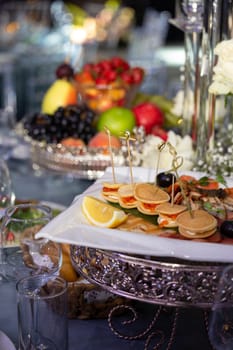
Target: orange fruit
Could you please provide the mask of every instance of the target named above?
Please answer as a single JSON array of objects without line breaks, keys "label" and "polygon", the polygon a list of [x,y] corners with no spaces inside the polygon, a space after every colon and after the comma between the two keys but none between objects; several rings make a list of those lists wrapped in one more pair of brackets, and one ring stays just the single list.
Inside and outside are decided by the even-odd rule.
[{"label": "orange fruit", "polygon": [[[88,146],[91,147],[100,147],[105,148],[109,147],[109,138],[107,134],[105,132],[101,131],[102,132],[98,132],[94,137],[93,136],[89,142]],[[111,135],[110,138],[111,142],[111,146],[114,148],[119,148],[121,147],[121,143],[119,139],[115,136]]]},{"label": "orange fruit", "polygon": [[78,275],[73,266],[71,262],[70,253],[70,246],[67,244],[61,244],[62,252],[62,265],[59,272],[60,276],[64,278],[67,282],[74,282],[78,280]]}]

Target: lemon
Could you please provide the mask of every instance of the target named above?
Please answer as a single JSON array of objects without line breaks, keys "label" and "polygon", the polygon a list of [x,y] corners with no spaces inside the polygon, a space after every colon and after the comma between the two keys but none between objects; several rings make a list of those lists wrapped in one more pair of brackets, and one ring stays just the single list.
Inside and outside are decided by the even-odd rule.
[{"label": "lemon", "polygon": [[108,228],[112,228],[116,227],[126,220],[127,218],[127,214],[122,210],[114,207],[94,197],[90,196],[85,196],[82,202],[82,209],[84,214],[90,223],[96,226]]}]

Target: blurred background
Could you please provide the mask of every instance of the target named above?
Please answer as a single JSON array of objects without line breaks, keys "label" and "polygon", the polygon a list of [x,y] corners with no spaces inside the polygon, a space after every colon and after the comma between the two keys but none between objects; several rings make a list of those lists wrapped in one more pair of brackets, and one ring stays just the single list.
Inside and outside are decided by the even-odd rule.
[{"label": "blurred background", "polygon": [[[86,62],[95,61],[101,58],[117,55],[122,56],[129,60],[132,64],[144,67],[146,71],[146,78],[141,90],[147,92],[166,95],[171,98],[179,88],[179,73],[184,59],[183,44],[183,33],[171,25],[168,20],[175,16],[175,0],[100,0],[72,0],[68,1],[36,0],[30,0],[6,1],[0,0],[0,109],[12,114],[17,120],[28,114],[40,110],[41,100],[47,88],[55,80],[55,70],[58,64],[68,59],[77,70]],[[177,53],[171,55],[171,50],[174,52],[174,47]]]}]

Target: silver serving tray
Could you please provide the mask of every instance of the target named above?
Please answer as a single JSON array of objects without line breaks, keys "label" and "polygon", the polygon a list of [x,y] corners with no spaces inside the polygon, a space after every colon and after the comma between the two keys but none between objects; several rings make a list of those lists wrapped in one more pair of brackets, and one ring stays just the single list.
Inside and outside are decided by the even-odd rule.
[{"label": "silver serving tray", "polygon": [[116,252],[108,251],[92,248],[71,245],[71,255],[72,263],[77,272],[93,283],[98,285],[111,292],[129,298],[150,303],[169,306],[182,307],[192,306],[202,308],[210,308],[213,304],[222,270],[227,264],[208,262],[199,262],[185,261],[178,259],[138,256],[124,254]]}]

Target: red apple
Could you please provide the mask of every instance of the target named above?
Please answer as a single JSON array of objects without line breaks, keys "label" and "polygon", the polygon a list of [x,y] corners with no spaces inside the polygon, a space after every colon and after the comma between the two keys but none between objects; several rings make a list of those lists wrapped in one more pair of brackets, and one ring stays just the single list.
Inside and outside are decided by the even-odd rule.
[{"label": "red apple", "polygon": [[164,121],[164,114],[159,107],[158,107],[152,103],[148,102],[144,102],[132,108],[132,110],[135,115],[136,122],[137,126],[143,126],[145,130],[146,134],[152,133],[151,132],[152,128],[156,125],[161,127]]}]

